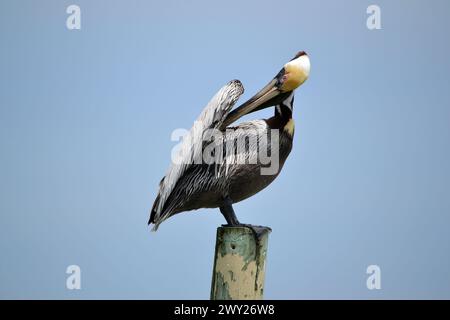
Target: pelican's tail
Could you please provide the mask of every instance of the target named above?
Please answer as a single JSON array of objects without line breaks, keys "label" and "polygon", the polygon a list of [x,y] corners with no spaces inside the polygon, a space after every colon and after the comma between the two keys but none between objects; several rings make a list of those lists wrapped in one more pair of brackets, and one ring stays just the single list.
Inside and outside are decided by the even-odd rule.
[{"label": "pelican's tail", "polygon": [[159,193],[155,200],[152,207],[149,220],[148,223],[148,225],[153,224],[155,224],[154,225],[151,231],[157,231],[160,221],[159,223],[154,220],[156,220],[157,210],[159,203],[160,198]]}]

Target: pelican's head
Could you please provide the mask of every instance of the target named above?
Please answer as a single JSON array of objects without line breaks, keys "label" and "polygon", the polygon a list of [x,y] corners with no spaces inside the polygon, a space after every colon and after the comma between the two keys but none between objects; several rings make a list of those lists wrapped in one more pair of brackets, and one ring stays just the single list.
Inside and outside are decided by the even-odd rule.
[{"label": "pelican's head", "polygon": [[289,92],[294,90],[304,83],[308,79],[310,71],[310,61],[308,55],[304,51],[300,51],[292,60],[285,64],[283,68],[277,76],[279,78],[280,86],[280,90],[283,92]]},{"label": "pelican's head", "polygon": [[[223,124],[224,127],[230,124],[245,115],[253,112],[273,106],[276,106],[285,101],[287,102],[292,102],[292,92],[304,83],[308,79],[310,71],[310,61],[308,56],[304,51],[300,51],[294,58],[284,65],[284,66],[276,76],[267,85],[251,98],[240,106],[231,112],[226,119]],[[287,106],[292,110],[292,105]]]}]

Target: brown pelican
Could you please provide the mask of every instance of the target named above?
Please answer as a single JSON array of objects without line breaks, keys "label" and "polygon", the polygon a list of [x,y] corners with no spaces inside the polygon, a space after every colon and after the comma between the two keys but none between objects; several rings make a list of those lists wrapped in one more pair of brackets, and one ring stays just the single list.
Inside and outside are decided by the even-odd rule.
[{"label": "brown pelican", "polygon": [[[209,102],[181,144],[176,161],[173,160],[169,169],[159,185],[159,190],[150,214],[149,224],[154,224],[154,232],[164,220],[178,213],[201,208],[219,208],[229,225],[241,225],[234,212],[232,205],[253,195],[265,188],[277,177],[291,150],[294,132],[294,122],[292,118],[294,97],[294,90],[307,80],[310,70],[310,62],[306,53],[302,51],[289,61],[267,85],[255,95],[233,111],[230,111],[244,90],[240,80],[233,80],[223,87]],[[245,122],[233,127],[227,127],[245,115],[272,106],[276,107],[274,116],[268,119]],[[271,155],[269,163],[260,160],[263,149],[267,149],[267,155]],[[203,160],[206,154],[214,156],[214,160],[223,159],[212,163]],[[264,169],[270,167],[275,160],[277,164],[273,172],[263,173]],[[205,138],[206,132],[211,132],[209,138]],[[207,144],[206,139],[214,143]]]}]

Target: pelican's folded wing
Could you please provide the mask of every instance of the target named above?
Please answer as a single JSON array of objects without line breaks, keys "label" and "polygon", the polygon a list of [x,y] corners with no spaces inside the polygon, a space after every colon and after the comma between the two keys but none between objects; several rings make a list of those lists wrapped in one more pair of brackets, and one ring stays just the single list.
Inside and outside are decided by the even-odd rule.
[{"label": "pelican's folded wing", "polygon": [[206,106],[187,135],[184,137],[177,154],[172,160],[172,162],[165,176],[160,183],[158,194],[151,212],[149,223],[154,223],[153,231],[157,229],[160,223],[169,217],[171,212],[165,210],[166,202],[178,181],[183,175],[188,167],[194,163],[198,163],[202,158],[203,135],[206,129],[219,129],[228,114],[244,91],[244,88],[239,80],[233,80],[219,90]]}]

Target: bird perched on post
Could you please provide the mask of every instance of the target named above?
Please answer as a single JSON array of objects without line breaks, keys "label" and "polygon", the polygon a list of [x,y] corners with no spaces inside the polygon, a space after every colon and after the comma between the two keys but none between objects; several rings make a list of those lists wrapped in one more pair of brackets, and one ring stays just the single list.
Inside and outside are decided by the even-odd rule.
[{"label": "bird perched on post", "polygon": [[[234,226],[242,225],[236,217],[232,205],[257,193],[270,184],[279,174],[291,150],[294,132],[293,108],[294,98],[294,90],[304,83],[310,75],[310,61],[308,55],[302,51],[289,61],[269,83],[255,95],[233,111],[230,111],[244,91],[240,80],[233,80],[219,90],[202,112],[189,133],[183,140],[177,157],[159,184],[159,190],[150,214],[149,224],[154,224],[153,230],[156,231],[160,224],[168,218],[178,213],[203,208],[219,208],[229,225]],[[233,127],[228,127],[243,115],[274,106],[274,116],[268,119],[245,122]]]}]

